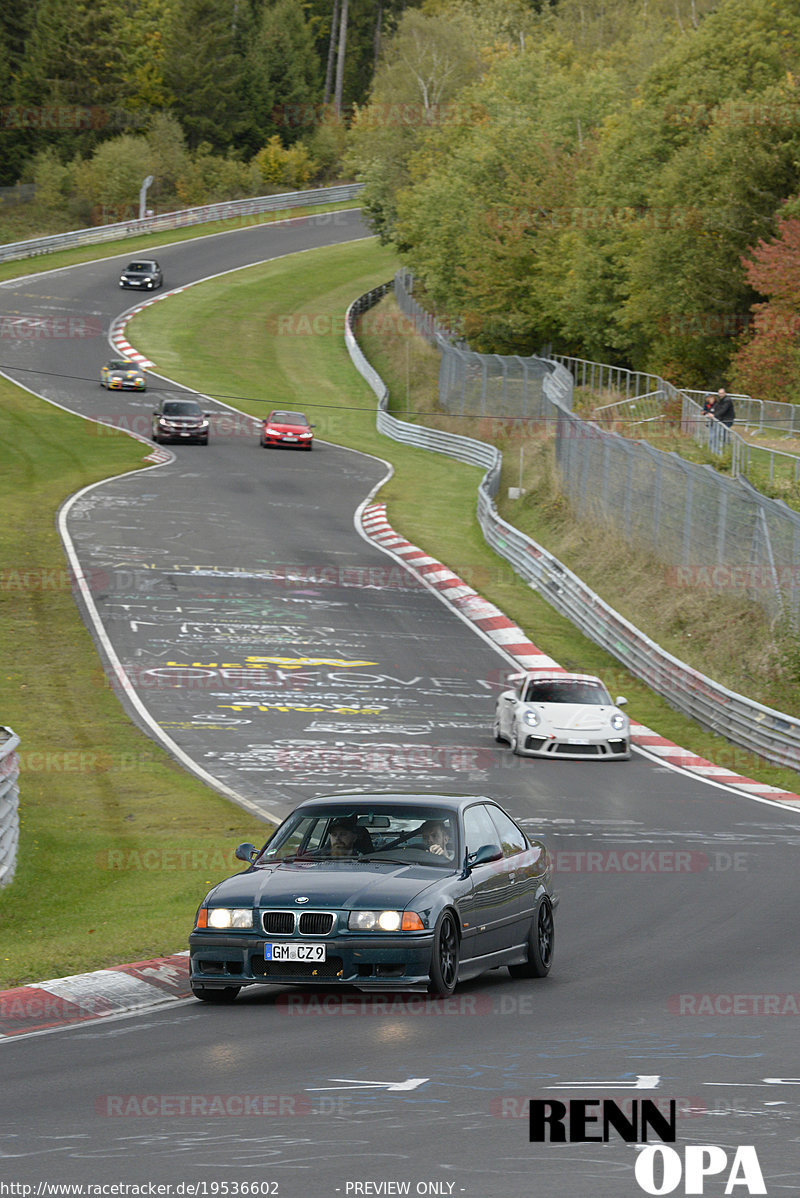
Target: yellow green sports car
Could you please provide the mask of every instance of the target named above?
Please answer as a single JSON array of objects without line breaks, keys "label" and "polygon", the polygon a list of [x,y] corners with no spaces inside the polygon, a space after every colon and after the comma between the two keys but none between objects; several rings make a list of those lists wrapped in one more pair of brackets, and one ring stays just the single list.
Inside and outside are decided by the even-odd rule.
[{"label": "yellow green sports car", "polygon": [[109,389],[133,390],[146,391],[146,382],[143,372],[133,363],[125,359],[114,359],[107,362],[101,369],[101,385]]}]

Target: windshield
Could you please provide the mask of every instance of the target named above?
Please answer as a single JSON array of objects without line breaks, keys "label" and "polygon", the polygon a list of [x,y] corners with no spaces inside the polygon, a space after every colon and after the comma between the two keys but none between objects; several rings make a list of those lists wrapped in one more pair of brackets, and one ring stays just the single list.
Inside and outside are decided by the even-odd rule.
[{"label": "windshield", "polygon": [[524,698],[524,702],[537,703],[611,705],[611,699],[604,685],[596,680],[541,680],[543,681],[528,681]]},{"label": "windshield", "polygon": [[143,272],[152,273],[156,268],[155,262],[131,262],[126,268],[127,271],[134,272]]},{"label": "windshield", "polygon": [[353,860],[452,867],[458,855],[457,817],[453,811],[426,804],[395,806],[388,804],[338,804],[310,809],[299,809],[278,829],[255,862],[258,867],[281,861],[309,861],[342,858]]},{"label": "windshield", "polygon": [[302,413],[290,412],[274,412],[270,420],[275,423],[281,423],[308,426],[307,418]]},{"label": "windshield", "polygon": [[202,411],[197,403],[190,401],[171,401],[163,404],[163,414],[171,416],[202,416]]}]

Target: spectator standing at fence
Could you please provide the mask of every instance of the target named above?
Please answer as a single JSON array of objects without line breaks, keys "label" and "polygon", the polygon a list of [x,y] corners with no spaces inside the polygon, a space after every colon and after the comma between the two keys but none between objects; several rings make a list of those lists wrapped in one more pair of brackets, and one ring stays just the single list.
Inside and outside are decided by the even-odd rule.
[{"label": "spectator standing at fence", "polygon": [[714,415],[714,407],[717,396],[710,392],[706,397],[702,410],[704,415],[709,418]]},{"label": "spectator standing at fence", "polygon": [[712,413],[715,419],[728,428],[731,428],[735,419],[735,410],[733,402],[723,386],[718,391]]}]

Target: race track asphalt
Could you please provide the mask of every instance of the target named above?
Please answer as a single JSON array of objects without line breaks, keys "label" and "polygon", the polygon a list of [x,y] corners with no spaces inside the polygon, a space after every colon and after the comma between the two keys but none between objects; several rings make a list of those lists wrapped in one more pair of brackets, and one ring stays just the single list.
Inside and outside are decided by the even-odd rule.
[{"label": "race track asphalt", "polygon": [[[528,1144],[528,1098],[676,1099],[680,1156],[687,1144],[755,1145],[769,1194],[795,1193],[798,1172],[796,1018],[797,813],[709,785],[640,756],[627,763],[539,762],[515,758],[490,738],[494,697],[512,663],[355,529],[354,512],[386,472],[382,462],[322,443],[310,453],[262,450],[243,421],[205,448],[178,444],[172,462],[98,486],[73,504],[66,523],[111,648],[132,688],[121,700],[140,723],[143,709],[176,747],[259,815],[283,813],[306,795],[368,786],[490,792],[531,830],[545,833],[556,858],[560,893],[555,968],[544,982],[511,981],[501,970],[464,986],[446,1003],[293,994],[271,986],[218,1010],[184,1000],[134,1015],[3,1041],[2,1179],[30,1184],[50,1181],[256,1183],[286,1198],[389,1192],[356,1185],[408,1182],[410,1192],[514,1198],[537,1194],[607,1198],[643,1192],[633,1174],[637,1149],[613,1134],[610,1143]],[[143,413],[150,399],[105,394],[94,381],[109,347],[98,337],[3,343],[3,371],[45,397],[86,415]],[[366,234],[355,213],[344,220],[276,225],[166,247],[158,252],[170,288],[252,261]],[[0,313],[94,320],[104,329],[134,300],[115,286],[115,264],[106,261],[0,286]],[[723,1193],[719,1179],[707,1181],[705,1193]]]}]

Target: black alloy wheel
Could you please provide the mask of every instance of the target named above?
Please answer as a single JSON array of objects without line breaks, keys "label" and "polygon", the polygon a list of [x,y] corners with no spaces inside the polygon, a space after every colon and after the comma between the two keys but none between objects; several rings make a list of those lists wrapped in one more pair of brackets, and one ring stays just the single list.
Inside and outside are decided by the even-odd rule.
[{"label": "black alloy wheel", "polygon": [[440,915],[436,925],[430,973],[429,993],[441,997],[446,997],[452,994],[457,984],[460,951],[457,927],[452,911],[448,910]]},{"label": "black alloy wheel", "polygon": [[553,910],[549,897],[541,896],[531,922],[528,939],[528,960],[526,964],[512,965],[508,967],[511,976],[517,978],[542,978],[549,974],[553,962],[555,935]]}]

